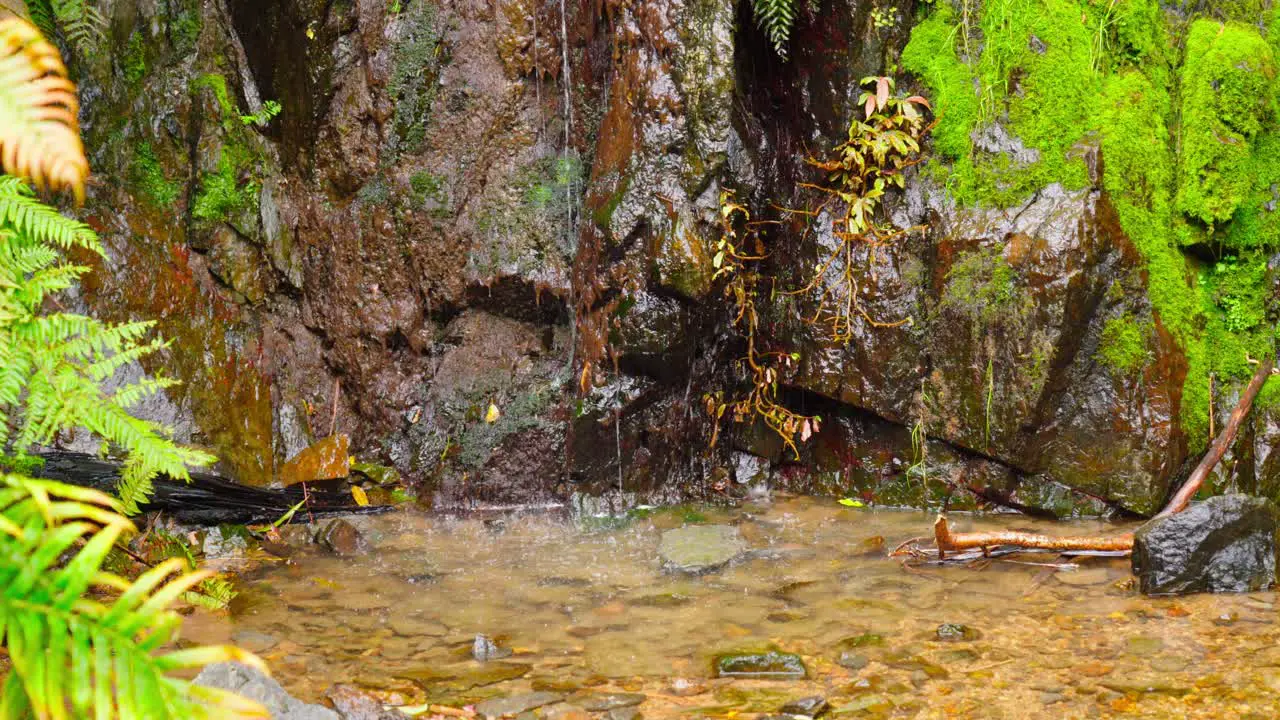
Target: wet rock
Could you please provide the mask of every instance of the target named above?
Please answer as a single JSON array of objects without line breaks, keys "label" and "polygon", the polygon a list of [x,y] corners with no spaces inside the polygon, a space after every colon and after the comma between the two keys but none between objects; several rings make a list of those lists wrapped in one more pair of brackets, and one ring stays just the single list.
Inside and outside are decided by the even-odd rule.
[{"label": "wet rock", "polygon": [[203,552],[206,559],[222,559],[242,556],[248,548],[248,543],[243,534],[224,534],[222,527],[212,527],[207,529],[202,545]]},{"label": "wet rock", "polygon": [[829,706],[826,698],[819,696],[810,696],[789,702],[780,708],[779,712],[784,714],[805,716],[812,718],[816,718],[827,710]]},{"label": "wet rock", "polygon": [[[707,687],[702,683],[695,680],[684,678],[674,678],[667,690],[668,693],[677,697],[685,697],[702,694],[707,692]],[[1280,661],[1276,664],[1280,665]]]},{"label": "wet rock", "polygon": [[499,647],[489,636],[482,634],[477,634],[474,639],[472,646],[472,657],[477,661],[482,663],[504,658],[511,656],[513,652],[509,649]]},{"label": "wet rock", "polygon": [[1250,592],[1269,588],[1276,583],[1277,533],[1280,529],[1280,518],[1275,507],[1268,500],[1244,495],[1225,495],[1194,504],[1183,512],[1151,520],[1136,531],[1132,566],[1142,592],[1148,594],[1181,594],[1197,592]]},{"label": "wet rock", "polygon": [[611,710],[604,715],[604,720],[641,720],[642,716],[640,710],[634,707],[628,707],[626,708],[619,708]]},{"label": "wet rock", "polygon": [[252,653],[259,654],[267,651],[278,644],[279,640],[273,636],[253,630],[241,630],[232,634],[231,639],[235,645]]},{"label": "wet rock", "polygon": [[312,544],[315,538],[315,528],[307,524],[292,523],[284,526],[279,529],[281,543],[293,548],[300,548]]},{"label": "wet rock", "polygon": [[716,677],[729,677],[753,679],[803,679],[808,675],[803,661],[799,655],[775,651],[727,654],[717,656],[712,664]]},{"label": "wet rock", "polygon": [[1127,639],[1125,644],[1126,652],[1131,655],[1142,657],[1156,654],[1164,648],[1164,642],[1161,638],[1152,636],[1135,636]]},{"label": "wet rock", "polygon": [[861,654],[850,651],[842,651],[836,663],[842,667],[854,670],[859,670],[867,666],[869,662],[868,658]]},{"label": "wet rock", "polygon": [[517,714],[562,701],[564,696],[548,692],[532,692],[501,698],[487,700],[476,705],[475,710],[482,718],[498,718]]},{"label": "wet rock", "polygon": [[344,434],[338,434],[319,441],[302,451],[283,465],[279,471],[280,480],[286,486],[304,482],[344,478],[348,477],[350,469],[349,438]]},{"label": "wet rock", "polygon": [[639,705],[647,699],[645,695],[636,693],[595,693],[595,694],[576,696],[571,700],[576,704],[591,712],[600,712]]},{"label": "wet rock", "polygon": [[412,681],[429,690],[434,690],[444,687],[462,691],[494,684],[522,677],[530,672],[531,668],[528,664],[509,662],[493,662],[477,665],[473,662],[469,662],[450,665],[434,664],[398,672],[395,676]]},{"label": "wet rock", "polygon": [[328,690],[326,696],[344,720],[404,720],[407,716],[395,710],[384,708],[382,703],[376,698],[351,685],[343,684],[338,684]]},{"label": "wet rock", "polygon": [[941,641],[948,642],[971,641],[980,639],[981,633],[977,630],[966,625],[955,623],[945,623],[938,626],[935,634],[937,639]]},{"label": "wet rock", "polygon": [[354,525],[345,519],[337,518],[322,525],[316,537],[316,542],[331,552],[338,555],[347,556],[362,554],[368,551],[368,543],[364,537]]},{"label": "wet rock", "polygon": [[547,710],[543,717],[547,720],[592,720],[592,715],[583,709],[572,705],[557,705]]},{"label": "wet rock", "polygon": [[197,685],[231,691],[262,704],[271,714],[273,720],[340,720],[340,716],[332,710],[316,705],[308,705],[288,694],[278,682],[252,667],[238,663],[221,663],[205,667],[194,680]]},{"label": "wet rock", "polygon": [[874,714],[884,713],[893,709],[894,705],[892,701],[884,696],[876,694],[862,696],[833,710],[833,715],[852,715],[861,713]]},{"label": "wet rock", "polygon": [[746,545],[736,527],[722,525],[694,525],[666,531],[662,534],[659,551],[663,569],[668,572],[699,574],[716,571],[736,559],[746,550]]}]

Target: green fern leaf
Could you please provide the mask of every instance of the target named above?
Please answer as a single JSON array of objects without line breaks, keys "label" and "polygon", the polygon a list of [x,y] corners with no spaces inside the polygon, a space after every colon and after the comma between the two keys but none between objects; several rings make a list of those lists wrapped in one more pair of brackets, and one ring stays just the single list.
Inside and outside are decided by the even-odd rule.
[{"label": "green fern leaf", "polygon": [[757,26],[763,31],[770,41],[778,55],[785,60],[787,56],[787,44],[796,19],[798,10],[795,0],[752,0],[752,7]]},{"label": "green fern leaf", "polygon": [[[161,653],[160,648],[173,640],[181,618],[168,607],[173,601],[210,581],[210,572],[186,573],[186,561],[174,557],[130,582],[101,570],[108,553],[120,538],[135,531],[111,498],[97,491],[11,475],[0,476],[0,643],[6,647],[13,667],[0,688],[0,717],[148,718],[158,720],[197,718],[268,718],[265,708],[224,693],[210,693],[168,673],[231,659],[263,667],[258,658],[232,647],[204,647]],[[110,605],[83,596],[92,585],[120,594]]]}]

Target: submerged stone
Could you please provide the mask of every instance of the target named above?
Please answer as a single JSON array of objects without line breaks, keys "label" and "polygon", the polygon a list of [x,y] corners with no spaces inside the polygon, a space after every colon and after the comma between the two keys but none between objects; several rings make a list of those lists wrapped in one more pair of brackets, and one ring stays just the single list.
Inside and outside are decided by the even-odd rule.
[{"label": "submerged stone", "polygon": [[517,714],[555,703],[560,702],[563,698],[558,694],[547,692],[530,692],[506,697],[487,700],[476,705],[475,710],[482,718],[498,718]]},{"label": "submerged stone", "polygon": [[980,639],[981,635],[979,631],[966,625],[955,623],[945,623],[938,626],[936,633],[937,640],[948,642],[969,641]]},{"label": "submerged stone", "polygon": [[663,569],[668,572],[699,574],[715,571],[730,563],[745,551],[746,544],[736,527],[722,525],[693,525],[666,531],[662,535],[659,551]]},{"label": "submerged stone", "polygon": [[774,651],[759,653],[748,653],[728,654],[717,656],[714,662],[715,676],[722,677],[773,679],[802,679],[806,677],[807,672],[803,661],[799,655]]},{"label": "submerged stone", "polygon": [[316,542],[335,554],[345,556],[361,554],[368,550],[368,544],[366,540],[356,527],[346,520],[339,518],[329,522],[322,527],[316,537]]},{"label": "submerged stone", "polygon": [[499,647],[489,636],[482,634],[477,634],[473,642],[472,649],[472,655],[475,660],[482,663],[511,656],[513,652],[509,649]]},{"label": "submerged stone", "polygon": [[1225,495],[1195,504],[1183,512],[1153,519],[1136,531],[1131,563],[1142,593],[1155,595],[1203,592],[1254,592],[1272,587],[1276,581],[1277,533],[1280,529],[1280,518],[1274,505],[1262,498],[1240,495]]},{"label": "submerged stone", "polygon": [[620,708],[636,706],[642,703],[647,699],[645,695],[637,693],[594,693],[574,697],[573,701],[586,710],[593,712],[602,712]]},{"label": "submerged stone", "polygon": [[788,702],[778,712],[789,715],[797,715],[811,717],[816,717],[820,715],[828,709],[828,703],[825,697],[815,695],[802,698]]}]

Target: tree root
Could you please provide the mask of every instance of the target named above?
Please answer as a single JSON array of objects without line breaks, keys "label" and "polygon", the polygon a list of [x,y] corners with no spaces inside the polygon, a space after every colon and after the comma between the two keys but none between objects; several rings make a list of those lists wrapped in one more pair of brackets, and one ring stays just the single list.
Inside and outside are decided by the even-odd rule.
[{"label": "tree root", "polygon": [[[1132,532],[1111,536],[1053,536],[1013,531],[953,533],[949,527],[945,514],[939,514],[934,525],[934,538],[939,560],[945,559],[946,554],[978,549],[985,555],[993,548],[1002,546],[1018,548],[1071,551],[1132,552],[1134,540]],[[1250,411],[1253,401],[1272,371],[1274,359],[1269,357],[1259,363],[1258,369],[1233,411],[1228,422],[1200,463],[1157,517],[1174,514],[1185,509],[1233,442],[1241,424]],[[900,554],[911,540],[895,549],[894,554]]]}]

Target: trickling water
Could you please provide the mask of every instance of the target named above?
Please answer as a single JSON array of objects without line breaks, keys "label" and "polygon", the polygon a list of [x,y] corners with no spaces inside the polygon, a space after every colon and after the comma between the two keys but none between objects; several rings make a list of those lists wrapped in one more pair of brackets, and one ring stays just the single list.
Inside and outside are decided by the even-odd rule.
[{"label": "trickling water", "polygon": [[[1275,717],[1280,708],[1280,627],[1276,593],[1148,599],[1132,590],[1127,559],[1085,558],[1073,569],[1002,561],[975,568],[904,568],[884,552],[904,539],[927,532],[931,519],[921,513],[845,509],[828,499],[783,499],[770,506],[738,510],[687,508],[663,510],[625,524],[600,520],[577,524],[546,516],[452,519],[404,513],[358,520],[375,550],[359,559],[308,552],[245,576],[230,620],[198,614],[183,629],[198,641],[253,640],[287,689],[313,702],[333,683],[353,681],[403,702],[433,701],[460,704],[537,689],[640,692],[647,698],[640,708],[646,718],[712,716],[775,711],[788,699],[820,693],[837,706],[862,707],[853,717],[990,718],[1064,717]],[[751,549],[746,561],[698,578],[662,573],[656,553],[662,531],[688,523],[733,524]],[[803,680],[743,680],[711,677],[715,654],[766,647],[801,654],[809,672]],[[1052,533],[1116,531],[1100,522],[1052,524],[1019,517],[981,517],[983,528],[1018,528]],[[481,665],[471,657],[480,633],[513,656]]]}]

